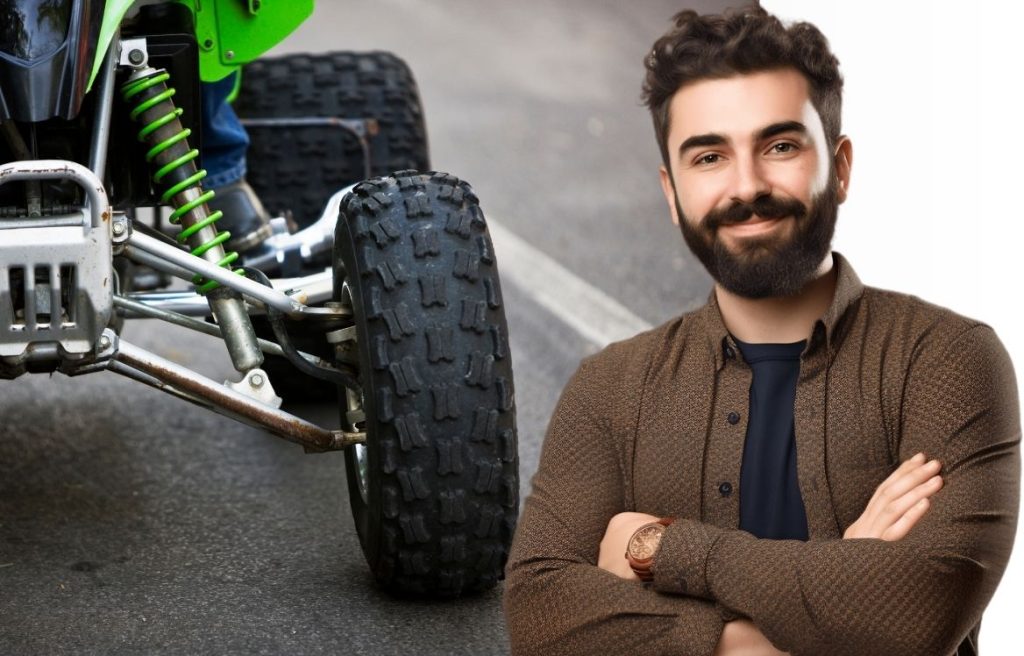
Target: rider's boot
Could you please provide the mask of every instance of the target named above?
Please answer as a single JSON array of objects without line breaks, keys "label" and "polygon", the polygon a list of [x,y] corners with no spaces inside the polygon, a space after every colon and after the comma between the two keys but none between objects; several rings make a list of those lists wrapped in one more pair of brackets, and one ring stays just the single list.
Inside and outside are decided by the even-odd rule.
[{"label": "rider's boot", "polygon": [[207,203],[211,212],[221,210],[224,216],[218,221],[217,228],[221,231],[228,230],[232,236],[226,244],[226,249],[236,251],[243,255],[263,243],[272,233],[269,214],[252,188],[245,180],[241,179],[225,186],[217,188],[215,197]]}]

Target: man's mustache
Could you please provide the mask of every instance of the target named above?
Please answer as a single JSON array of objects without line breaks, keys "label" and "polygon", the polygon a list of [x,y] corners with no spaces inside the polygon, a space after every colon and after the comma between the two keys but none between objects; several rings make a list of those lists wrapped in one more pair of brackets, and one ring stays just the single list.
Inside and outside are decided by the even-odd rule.
[{"label": "man's mustache", "polygon": [[791,215],[798,220],[804,217],[808,213],[807,205],[795,199],[783,199],[769,195],[759,197],[749,203],[734,203],[728,207],[720,210],[711,210],[705,217],[703,223],[705,228],[713,231],[720,227],[744,222],[748,220],[754,215],[767,219],[780,219]]}]

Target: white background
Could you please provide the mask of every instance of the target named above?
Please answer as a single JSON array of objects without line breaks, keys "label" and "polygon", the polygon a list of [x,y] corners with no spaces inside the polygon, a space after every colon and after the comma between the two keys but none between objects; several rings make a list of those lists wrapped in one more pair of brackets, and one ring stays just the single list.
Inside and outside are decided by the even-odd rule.
[{"label": "white background", "polygon": [[[761,5],[785,20],[807,20],[817,25],[829,39],[845,77],[843,131],[853,139],[854,161],[849,201],[841,208],[835,249],[847,255],[866,284],[909,292],[990,324],[1011,353],[1019,375],[1024,369],[1024,331],[1020,324],[1024,186],[1024,144],[1022,96],[1024,89],[1024,9],[1019,3],[909,1],[844,3],[803,0],[762,0]],[[987,656],[1024,654],[1019,635],[1024,605],[1024,531],[1018,531],[1016,551],[995,597],[985,613],[980,640],[981,652]]]}]

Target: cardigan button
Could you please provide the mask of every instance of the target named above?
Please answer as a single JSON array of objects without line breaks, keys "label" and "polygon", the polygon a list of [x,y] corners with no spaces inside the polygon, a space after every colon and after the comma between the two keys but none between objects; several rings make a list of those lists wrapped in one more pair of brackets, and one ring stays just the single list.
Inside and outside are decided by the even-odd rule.
[{"label": "cardigan button", "polygon": [[728,422],[733,425],[737,424],[740,420],[740,416],[737,412],[733,411],[728,413],[727,418]]},{"label": "cardigan button", "polygon": [[724,348],[724,354],[727,359],[731,359],[735,358],[735,351],[731,346],[727,344]]},{"label": "cardigan button", "polygon": [[719,485],[718,489],[722,497],[726,497],[730,496],[733,490],[731,483],[727,482],[724,482]]}]

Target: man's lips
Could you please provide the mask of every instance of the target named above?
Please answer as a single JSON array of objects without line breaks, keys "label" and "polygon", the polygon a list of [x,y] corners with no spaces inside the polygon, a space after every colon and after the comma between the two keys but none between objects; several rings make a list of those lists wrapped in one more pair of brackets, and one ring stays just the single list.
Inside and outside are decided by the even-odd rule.
[{"label": "man's lips", "polygon": [[719,230],[725,231],[734,236],[752,236],[757,235],[771,231],[784,221],[788,217],[776,218],[765,218],[755,215],[748,220],[721,226]]}]

